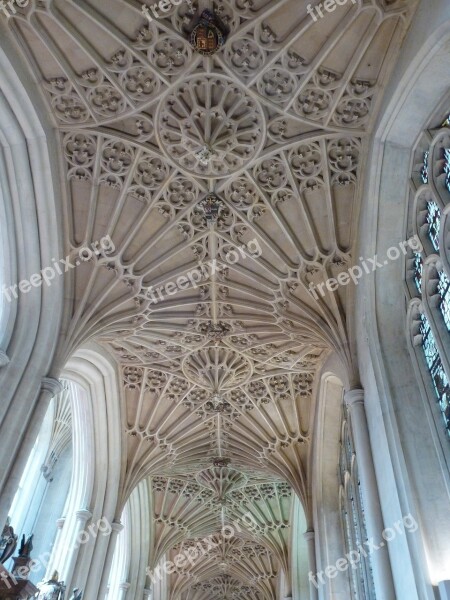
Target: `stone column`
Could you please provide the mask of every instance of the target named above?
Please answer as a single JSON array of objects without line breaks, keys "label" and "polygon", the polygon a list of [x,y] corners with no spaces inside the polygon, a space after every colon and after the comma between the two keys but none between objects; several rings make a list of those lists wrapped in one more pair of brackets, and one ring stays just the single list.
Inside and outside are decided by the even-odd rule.
[{"label": "stone column", "polygon": [[[49,398],[50,399],[63,391],[63,384],[57,379],[50,377],[43,377],[41,384],[41,392],[48,394]],[[45,410],[44,413],[45,416]]]},{"label": "stone column", "polygon": [[98,598],[104,598],[106,594],[110,573],[114,555],[114,551],[116,546],[116,540],[118,535],[122,530],[124,526],[120,522],[114,521],[111,525],[112,531],[109,537],[109,542],[105,560],[101,576],[101,580],[98,594]]},{"label": "stone column", "polygon": [[[77,559],[78,559],[80,543],[82,540],[80,533],[84,531],[87,521],[92,517],[92,513],[86,509],[82,509],[77,511],[76,512],[76,524],[74,536],[71,541],[72,542],[70,548],[71,551],[67,558],[67,566],[63,565],[64,571],[62,568],[60,573],[64,573],[64,580],[67,586],[67,589],[70,589],[72,585],[72,580]],[[80,542],[78,541],[80,537]]]},{"label": "stone column", "polygon": [[126,598],[127,592],[130,587],[130,583],[124,582],[119,585],[119,600],[125,600]]},{"label": "stone column", "polygon": [[145,588],[143,592],[143,600],[150,600],[151,598],[151,590],[146,588]]},{"label": "stone column", "polygon": [[82,531],[84,531],[85,525],[86,524],[88,520],[92,518],[92,514],[89,510],[85,509],[81,509],[77,511],[76,512],[77,532],[77,536]]},{"label": "stone column", "polygon": [[346,392],[344,398],[349,410],[359,476],[368,538],[374,540],[379,549],[372,552],[369,557],[372,567],[377,596],[386,600],[396,600],[395,591],[387,546],[382,537],[384,526],[373,459],[368,426],[364,404],[364,389],[353,389]]},{"label": "stone column", "polygon": [[[309,574],[315,577],[317,572],[317,567],[315,547],[315,533],[314,529],[310,528],[303,534],[306,541],[307,542],[308,554]],[[318,600],[318,589],[313,583],[313,581],[310,577],[310,600]]]},{"label": "stone column", "polygon": [[49,580],[54,570],[53,565],[55,558],[55,553],[58,549],[62,532],[66,519],[64,516],[56,520],[56,528],[57,526],[56,534],[54,542],[52,546],[51,558],[49,562],[46,567],[46,571],[45,575],[43,579],[45,581]]}]

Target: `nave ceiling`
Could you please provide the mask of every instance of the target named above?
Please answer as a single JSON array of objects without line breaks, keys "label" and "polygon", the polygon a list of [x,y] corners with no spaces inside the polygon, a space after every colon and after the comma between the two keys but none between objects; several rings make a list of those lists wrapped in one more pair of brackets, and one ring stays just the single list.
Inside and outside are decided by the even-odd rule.
[{"label": "nave ceiling", "polygon": [[[258,525],[215,547],[199,564],[170,575],[172,598],[210,598],[276,598],[279,570],[289,571],[289,539],[293,493],[301,499],[309,522],[311,516],[309,463],[316,376],[327,357],[335,352],[351,374],[353,368],[351,327],[352,291],[350,285],[314,298],[307,288],[336,276],[352,264],[368,139],[384,87],[415,3],[399,0],[350,0],[314,23],[303,0],[195,0],[172,7],[165,17],[148,23],[137,0],[31,0],[31,4],[8,21],[41,91],[61,140],[62,206],[68,250],[75,259],[79,249],[110,235],[115,251],[102,252],[66,275],[67,313],[57,359],[61,367],[76,349],[92,339],[106,347],[116,358],[122,374],[127,452],[124,501],[140,481],[146,480],[152,496],[155,525],[153,561],[173,554],[203,535],[217,535],[221,527],[251,510]],[[195,15],[207,8],[215,11],[230,32],[224,45],[214,56],[201,56],[188,42]],[[160,298],[155,290],[215,260],[198,285]],[[203,199],[215,193],[217,215],[208,215]]]}]

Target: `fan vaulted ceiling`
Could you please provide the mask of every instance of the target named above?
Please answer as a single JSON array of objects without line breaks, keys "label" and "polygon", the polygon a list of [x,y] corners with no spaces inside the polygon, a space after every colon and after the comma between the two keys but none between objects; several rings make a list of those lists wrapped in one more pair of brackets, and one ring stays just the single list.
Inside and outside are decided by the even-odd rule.
[{"label": "fan vaulted ceiling", "polygon": [[[303,0],[196,0],[184,2],[149,24],[137,0],[33,0],[9,21],[40,87],[59,133],[64,174],[62,208],[70,253],[75,257],[80,248],[110,235],[116,250],[102,253],[70,272],[67,319],[58,355],[61,367],[74,350],[91,339],[105,346],[117,357],[123,380],[128,450],[123,499],[145,478],[152,494],[155,527],[152,566],[165,555],[173,556],[203,535],[219,535],[220,528],[251,511],[256,525],[217,545],[196,565],[178,569],[170,577],[170,598],[207,599],[276,598],[279,572],[289,573],[289,533],[292,498],[297,493],[310,520],[310,477],[308,468],[316,373],[332,351],[352,370],[351,335],[347,321],[353,291],[347,286],[314,299],[307,288],[348,269],[352,261],[367,140],[380,96],[409,17],[407,0],[349,0],[314,22]],[[225,44],[213,57],[202,56],[190,46],[189,34],[196,16],[205,8],[213,9],[230,31]],[[154,291],[214,259],[216,267],[207,269],[196,287],[188,286],[162,298]],[[218,218],[208,217],[203,200],[210,193],[217,195]],[[234,249],[239,260],[229,260]]]}]

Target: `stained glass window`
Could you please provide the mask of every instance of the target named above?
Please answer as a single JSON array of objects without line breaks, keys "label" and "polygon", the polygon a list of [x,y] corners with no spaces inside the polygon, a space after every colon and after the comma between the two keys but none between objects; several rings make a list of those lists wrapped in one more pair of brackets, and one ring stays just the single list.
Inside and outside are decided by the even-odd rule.
[{"label": "stained glass window", "polygon": [[446,175],[446,186],[449,191],[450,191],[450,149],[445,149],[444,151],[445,163],[444,167],[444,171]]},{"label": "stained glass window", "polygon": [[423,265],[423,260],[421,254],[415,251],[414,256],[414,281],[417,289],[421,294],[422,290]]},{"label": "stained glass window", "polygon": [[427,184],[429,181],[429,151],[424,152],[423,162],[423,166],[421,172],[422,183]]},{"label": "stained glass window", "polygon": [[450,396],[450,385],[444,369],[430,324],[426,316],[422,314],[421,319],[420,331],[422,336],[422,347],[429,370],[431,374],[435,392],[439,402],[448,434],[450,435],[450,408],[449,404]]},{"label": "stained glass window", "polygon": [[439,274],[438,292],[439,292],[441,299],[440,304],[440,308],[446,325],[448,330],[450,331],[450,280],[442,270]]},{"label": "stained glass window", "polygon": [[[448,356],[440,354],[437,340],[442,340],[445,348],[450,339],[444,337],[450,335],[450,277],[443,266],[438,262],[433,269],[433,273],[437,272],[437,295],[432,290],[433,298],[430,307],[431,313],[429,319],[425,314],[421,314],[419,324],[421,339],[421,347],[427,368],[430,374],[433,389],[438,401],[448,435],[450,436],[450,369],[446,372]],[[424,285],[424,262],[429,258],[430,267],[436,262],[435,257],[428,257],[428,250],[437,255],[441,255],[440,240],[443,226],[441,206],[448,206],[450,198],[450,147],[444,147],[443,153],[436,154],[439,164],[435,166],[432,160],[432,154],[430,150],[423,152],[423,163],[420,173],[422,185],[428,186],[428,199],[425,209],[426,213],[424,222],[423,203],[419,201],[419,224],[421,232],[426,229],[432,248],[424,247],[412,254],[412,272],[408,270],[417,292],[421,298],[429,293],[430,289]],[[442,131],[436,131],[430,147],[441,147]],[[431,186],[436,175],[441,182],[443,170],[445,174],[445,186],[439,185]],[[429,132],[422,139],[420,148],[426,148],[430,142]],[[450,128],[450,113],[442,123],[442,127]],[[414,202],[423,195],[423,190],[417,190]],[[413,185],[417,185],[417,170],[416,176],[411,178]],[[444,166],[442,171],[442,158],[444,158]],[[412,289],[412,296],[418,296]],[[418,302],[416,298],[410,302]]]},{"label": "stained glass window", "polygon": [[428,233],[430,239],[432,243],[435,250],[439,253],[439,238],[440,222],[441,214],[438,205],[433,201],[429,201],[427,204],[428,211],[427,216],[427,222],[429,226]]}]

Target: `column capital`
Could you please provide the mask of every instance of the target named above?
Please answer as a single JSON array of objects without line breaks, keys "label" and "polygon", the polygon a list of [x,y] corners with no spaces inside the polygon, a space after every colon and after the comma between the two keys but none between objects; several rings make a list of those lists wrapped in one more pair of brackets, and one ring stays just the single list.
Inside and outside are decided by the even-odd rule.
[{"label": "column capital", "polygon": [[356,388],[349,390],[344,393],[344,399],[346,404],[350,409],[354,406],[359,405],[364,405],[364,399],[365,393],[362,388]]},{"label": "column capital", "polygon": [[119,521],[114,521],[111,525],[113,531],[114,531],[118,533],[122,531],[124,527],[124,525]]},{"label": "column capital", "polygon": [[125,591],[129,589],[131,584],[127,582],[124,582],[119,585],[119,589],[122,591]]},{"label": "column capital", "polygon": [[56,520],[57,529],[62,529],[65,523],[66,517],[62,517]]},{"label": "column capital", "polygon": [[6,352],[0,349],[0,368],[4,367],[9,364],[10,360]]},{"label": "column capital", "polygon": [[143,598],[146,599],[151,598],[151,589],[145,588],[143,591]]},{"label": "column capital", "polygon": [[304,539],[307,541],[314,540],[315,538],[315,532],[313,528],[309,529],[303,534]]},{"label": "column capital", "polygon": [[86,509],[83,509],[76,511],[76,515],[77,521],[84,523],[85,523],[92,517],[92,513],[88,510]]},{"label": "column capital", "polygon": [[63,391],[63,385],[58,379],[50,377],[43,377],[41,384],[41,392],[49,392],[52,398]]}]

